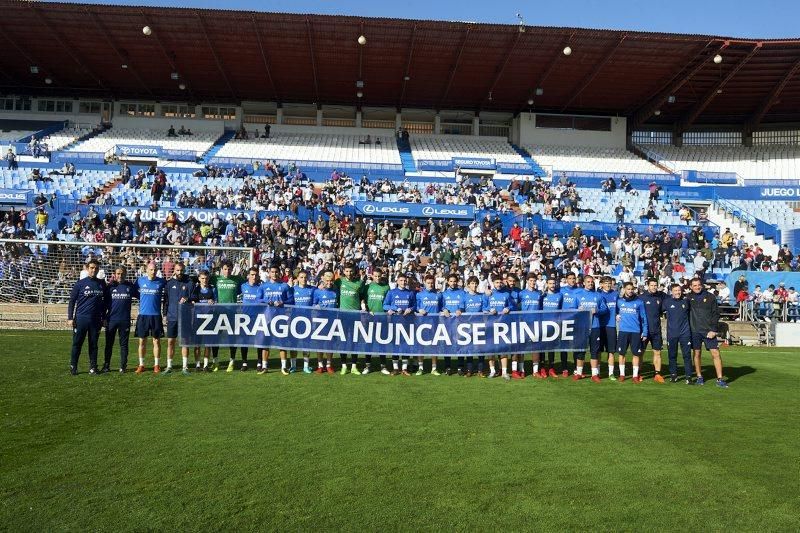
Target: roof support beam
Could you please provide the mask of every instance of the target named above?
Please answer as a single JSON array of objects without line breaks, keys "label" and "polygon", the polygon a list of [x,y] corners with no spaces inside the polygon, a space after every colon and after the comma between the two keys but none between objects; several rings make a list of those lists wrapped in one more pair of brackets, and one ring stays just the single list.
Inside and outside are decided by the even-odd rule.
[{"label": "roof support beam", "polygon": [[410,76],[410,68],[413,56],[416,37],[417,24],[415,23],[412,27],[407,59],[403,75],[403,81],[400,95],[398,99],[397,107],[398,109],[402,108],[402,104],[404,99],[406,89]]},{"label": "roof support beam", "polygon": [[256,37],[263,62],[266,75],[269,82],[272,87],[274,96],[276,100],[280,101],[280,95],[276,84],[271,72],[270,63],[262,41],[261,33],[255,18],[255,14],[251,14],[251,19],[254,29],[254,33]]},{"label": "roof support beam", "polygon": [[111,92],[107,85],[96,75],[90,70],[74,51],[73,47],[68,45],[63,39],[59,30],[52,25],[45,15],[44,10],[40,8],[38,3],[28,3],[36,13],[39,19],[45,23],[49,32],[73,60],[90,78],[94,79],[98,86],[104,90]]},{"label": "roof support beam", "polygon": [[95,27],[105,38],[108,44],[114,51],[122,63],[127,65],[127,69],[131,72],[138,82],[150,96],[151,98],[155,98],[153,93],[148,84],[145,83],[134,66],[132,65],[129,57],[121,51],[114,41],[110,33],[100,19],[96,12],[90,10],[88,6],[84,6],[84,12],[93,20]]},{"label": "roof support beam", "polygon": [[[40,70],[40,74],[45,74],[50,71],[28,53],[13,40],[8,31],[0,31],[0,36],[4,37],[8,42],[20,55],[20,56],[25,58],[30,66],[38,66]],[[1,69],[4,71],[3,75],[10,79],[11,79],[7,73],[7,69]],[[23,86],[25,83],[18,83],[17,85]]]},{"label": "roof support beam", "polygon": [[800,58],[798,58],[778,83],[773,88],[756,110],[746,122],[745,126],[745,130],[751,132],[755,130],[760,124],[766,114],[769,110],[777,101],[784,88],[800,70]]},{"label": "roof support beam", "polygon": [[[538,88],[542,88],[549,75],[555,70],[559,60],[563,57],[563,48],[570,43],[575,33],[573,32],[562,42],[538,79],[532,87],[531,92],[531,99],[535,94],[535,90]],[[530,106],[525,103],[519,106],[516,110],[515,115],[521,113],[525,108],[530,109]]]},{"label": "roof support beam", "polygon": [[617,51],[623,44],[628,36],[627,35],[623,35],[605,54],[602,60],[598,63],[593,68],[576,89],[566,103],[561,107],[561,112],[564,112],[575,99],[579,97],[582,92],[586,89],[612,58]]},{"label": "roof support beam", "polygon": [[143,8],[139,8],[139,11],[142,16],[145,26],[149,26],[152,30],[151,37],[155,39],[156,42],[162,51],[173,72],[179,73],[187,82],[186,87],[186,91],[193,100],[194,98],[192,88],[192,84],[184,72],[181,72],[176,62],[175,54],[168,52],[163,42],[159,36],[158,29],[149,21]]},{"label": "roof support beam", "polygon": [[700,101],[677,123],[677,133],[681,134],[690,126],[691,126],[700,115],[723,88],[756,53],[761,49],[762,43],[758,42],[751,51],[734,66],[728,74],[724,77],[709,90],[701,101]]},{"label": "roof support beam", "polygon": [[524,32],[518,31],[512,39],[507,48],[507,50],[502,61],[497,70],[479,107],[482,107],[493,91],[500,79],[513,53]]},{"label": "roof support beam", "polygon": [[305,20],[307,29],[307,34],[309,45],[311,63],[314,87],[315,101],[317,105],[321,105],[319,94],[319,88],[317,72],[315,55],[313,43],[312,26],[310,19],[306,16]]},{"label": "roof support beam", "polygon": [[195,11],[195,13],[199,22],[205,38],[218,69],[229,90],[234,102],[238,102],[239,100],[237,93],[233,87],[228,76],[223,67],[216,50],[210,38],[204,19],[199,11]]},{"label": "roof support beam", "polygon": [[653,115],[655,111],[662,107],[669,97],[675,94],[702,69],[713,56],[721,52],[728,46],[728,42],[721,43],[716,49],[709,52],[705,52],[715,41],[708,41],[694,56],[657,94],[638,109],[627,114],[632,115],[631,128],[635,129],[639,127]]},{"label": "roof support beam", "polygon": [[465,47],[470,34],[470,27],[467,26],[455,59],[450,71],[449,77],[444,90],[438,101],[436,108],[437,111],[440,110],[449,92],[456,73]]}]

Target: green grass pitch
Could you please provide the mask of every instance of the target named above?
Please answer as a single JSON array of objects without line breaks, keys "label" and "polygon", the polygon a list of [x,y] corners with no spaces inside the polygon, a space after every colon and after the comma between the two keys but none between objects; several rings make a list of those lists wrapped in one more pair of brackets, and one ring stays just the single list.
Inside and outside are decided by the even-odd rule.
[{"label": "green grass pitch", "polygon": [[509,382],[451,377],[335,376],[223,373],[182,376],[124,375],[88,376],[85,352],[79,377],[68,376],[69,335],[65,332],[0,331],[0,418],[0,525],[7,530],[408,530],[798,530],[797,506],[800,489],[798,413],[799,350],[730,348],[723,351],[730,390],[646,381],[642,384],[561,380]]}]

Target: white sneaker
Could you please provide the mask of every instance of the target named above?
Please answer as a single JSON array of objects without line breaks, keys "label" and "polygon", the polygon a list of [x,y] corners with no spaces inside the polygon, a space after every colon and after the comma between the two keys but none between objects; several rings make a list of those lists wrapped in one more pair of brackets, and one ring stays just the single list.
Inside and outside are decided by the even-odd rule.
[{"label": "white sneaker", "polygon": [[361,373],[362,375],[366,375],[370,373],[370,369],[369,367],[365,367]]},{"label": "white sneaker", "polygon": [[386,375],[391,375],[391,372],[385,367],[381,369],[381,374]]}]

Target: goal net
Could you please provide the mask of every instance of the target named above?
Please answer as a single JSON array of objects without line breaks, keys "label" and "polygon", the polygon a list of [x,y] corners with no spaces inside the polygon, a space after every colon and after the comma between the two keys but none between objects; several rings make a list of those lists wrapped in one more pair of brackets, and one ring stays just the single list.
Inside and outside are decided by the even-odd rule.
[{"label": "goal net", "polygon": [[66,312],[70,292],[75,282],[82,277],[85,263],[93,257],[100,263],[99,277],[111,280],[116,266],[126,266],[128,280],[132,281],[145,274],[145,266],[152,261],[157,265],[158,275],[166,278],[171,277],[175,263],[182,262],[186,267],[186,273],[193,277],[202,270],[216,271],[224,260],[232,261],[233,273],[245,275],[253,260],[253,250],[248,248],[202,247],[186,247],[161,245],[121,244],[0,239],[0,328],[66,329]]}]

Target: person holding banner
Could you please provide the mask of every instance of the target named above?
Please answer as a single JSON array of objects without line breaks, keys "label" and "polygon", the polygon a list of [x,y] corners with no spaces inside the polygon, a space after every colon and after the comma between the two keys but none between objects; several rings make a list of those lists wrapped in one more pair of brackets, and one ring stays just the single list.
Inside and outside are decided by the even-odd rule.
[{"label": "person holding banner", "polygon": [[[520,311],[542,311],[542,293],[537,290],[537,275],[532,273],[527,276],[526,283],[526,288],[519,292]],[[537,351],[532,354],[532,372],[533,376],[539,376],[540,355]],[[512,360],[512,379],[524,379],[525,375],[523,366],[518,366],[516,373],[514,367],[514,363]],[[519,357],[524,361],[524,354]]]},{"label": "person holding banner", "polygon": [[633,383],[640,383],[642,379],[639,374],[641,357],[643,353],[643,343],[647,340],[648,324],[644,303],[636,294],[633,282],[626,282],[623,286],[622,298],[617,300],[617,323],[618,327],[617,348],[618,352],[619,382],[625,381],[625,357],[629,346],[633,357]]},{"label": "person holding banner", "polygon": [[[338,280],[339,302],[339,309],[343,310],[360,311],[367,311],[364,295],[365,288],[358,271],[352,263],[345,263],[343,270],[343,277]],[[359,375],[357,367],[358,354],[351,354],[351,368],[350,373],[354,375]],[[341,368],[340,373],[344,376],[347,372],[347,354],[340,354],[341,364]]]},{"label": "person holding banner", "polygon": [[[595,290],[594,277],[588,274],[583,278],[584,286],[583,290],[578,293],[577,298],[580,310],[588,310],[591,314],[591,328],[589,338],[590,363],[591,367],[591,380],[596,383],[600,382],[598,361],[601,349],[601,336],[600,317],[608,312],[608,308],[604,298],[600,293]],[[576,369],[572,379],[578,381],[583,378],[584,356],[584,352],[576,352],[575,356],[576,362]]]},{"label": "person holding banner", "polygon": [[[233,265],[231,262],[226,260],[220,265],[220,274],[213,279],[211,284],[216,288],[218,303],[223,304],[236,304],[244,280],[238,276],[232,275]],[[229,353],[230,357],[226,372],[231,373],[234,369],[234,363],[236,352],[236,346],[229,346]],[[212,347],[214,371],[218,371],[217,360],[219,347]],[[242,348],[242,356],[244,365],[246,365],[246,348]]]},{"label": "person holding banner", "polygon": [[[294,306],[299,307],[312,307],[314,295],[316,288],[307,284],[308,275],[306,271],[300,271],[297,275],[296,279],[297,283],[293,288]],[[310,359],[309,352],[302,352],[303,362],[303,372],[307,374],[313,373],[310,366]]]},{"label": "person holding banner", "polygon": [[[437,315],[440,313],[442,304],[442,296],[435,288],[435,279],[433,275],[427,274],[424,279],[424,288],[416,294],[415,300],[416,310],[416,314],[420,316]],[[431,374],[435,376],[441,376],[437,369],[437,357],[433,354],[432,359]],[[416,373],[417,377],[423,375],[424,356],[418,356],[418,369]]]},{"label": "person holding banner", "polygon": [[[314,307],[321,308],[335,309],[339,307],[339,295],[334,280],[334,273],[330,270],[325,270],[322,275],[320,284],[314,292],[312,299],[312,304]],[[327,372],[330,375],[334,374],[333,363],[332,361],[333,357],[333,353],[318,353],[318,367],[315,373],[320,374]],[[323,358],[327,363],[327,370],[323,364]]]},{"label": "person holding banner", "polygon": [[[281,307],[285,305],[293,305],[292,290],[290,286],[279,279],[280,273],[280,268],[274,264],[269,268],[269,281],[262,284],[262,302],[277,307]],[[287,369],[287,354],[286,350],[279,350],[279,355],[281,363],[281,374],[287,376],[291,373],[296,372],[296,361],[294,352],[291,353],[291,367]],[[262,362],[262,368],[260,373],[266,373],[267,371]]]},{"label": "person holding banner", "polygon": [[[441,314],[446,317],[460,317],[464,310],[464,291],[459,288],[459,276],[454,273],[450,273],[447,280],[448,287],[442,294],[442,307]],[[452,375],[451,362],[452,357],[445,357],[445,374],[448,376]],[[463,375],[464,360],[464,356],[458,356],[458,375]]]},{"label": "person holding banner", "polygon": [[[210,305],[217,302],[217,292],[215,288],[210,285],[210,273],[206,270],[202,270],[198,276],[198,284],[193,286],[189,301],[193,304],[206,304]],[[195,372],[208,372],[216,368],[216,361],[213,362],[214,367],[209,367],[209,356],[214,351],[207,347],[203,347],[203,367],[200,366],[200,356],[201,346],[195,346],[194,350],[195,364],[196,362]],[[188,376],[188,357],[184,357],[183,362],[183,374]]]},{"label": "person holding banner", "polygon": [[[239,288],[239,292],[242,298],[242,304],[256,304],[261,302],[263,298],[263,291],[258,268],[254,266],[249,268],[247,276],[247,281],[241,284]],[[267,365],[269,352],[269,348],[263,348],[260,354],[256,353],[257,365],[257,370],[261,369],[263,365]],[[248,370],[248,363],[247,363],[249,351],[247,347],[241,347],[240,352],[242,363],[240,371],[244,372]],[[231,347],[231,363],[233,362],[235,354],[235,347]],[[226,300],[230,298],[231,293],[226,291]],[[217,296],[219,297],[219,287]],[[229,369],[232,364],[229,363]],[[223,285],[227,285],[226,281]]]},{"label": "person holding banner", "polygon": [[[557,283],[555,277],[550,277],[547,281],[547,288],[542,300],[542,310],[549,311],[557,311],[562,309],[564,295],[557,287]],[[556,378],[557,376],[555,369],[555,352],[548,352],[547,357],[549,369],[546,371],[543,364],[539,376],[541,378],[551,377]],[[567,364],[567,352],[561,352],[562,374],[568,375]]]},{"label": "person holding banner", "polygon": [[[565,276],[565,285],[559,289],[563,296],[561,309],[578,309],[579,304],[577,298],[578,295],[581,290],[577,285],[576,273],[572,272],[568,272]],[[568,362],[569,352],[561,352],[562,373],[562,377],[568,377],[569,375]]]},{"label": "person holding banner", "polygon": [[601,289],[600,293],[606,302],[608,309],[608,313],[599,316],[601,339],[601,350],[604,349],[607,353],[608,375],[608,380],[615,381],[617,379],[614,375],[614,363],[616,351],[617,329],[616,331],[617,303],[619,293],[613,285],[614,281],[610,276],[604,276],[601,281]]},{"label": "person holding banner", "polygon": [[[376,267],[372,274],[372,282],[367,285],[366,294],[366,306],[371,315],[384,313],[383,305],[386,295],[390,289],[385,272],[382,268]],[[390,373],[386,366],[386,354],[380,354],[380,370],[382,374],[389,375]],[[366,375],[370,373],[371,355],[367,354],[365,358],[366,363],[361,375]]]},{"label": "person holding banner", "polygon": [[[518,275],[512,272],[508,272],[505,277],[505,285],[503,290],[507,292],[511,298],[512,306],[511,311],[517,311],[521,310],[520,303],[520,295],[521,291],[519,287],[519,280]],[[512,362],[511,366],[512,370],[511,377],[514,379],[524,379],[525,375],[524,364],[524,354],[515,354],[511,356]]]},{"label": "person holding banner", "polygon": [[[179,261],[174,266],[172,278],[168,281],[165,290],[164,307],[166,311],[167,321],[167,364],[164,373],[168,374],[172,372],[172,365],[178,333],[178,328],[179,306],[187,302],[193,289],[193,284],[190,278],[184,274],[184,264]],[[181,351],[182,359],[185,367],[188,360],[188,347],[181,347]]]},{"label": "person holding banner", "polygon": [[160,373],[159,359],[161,351],[161,345],[160,341],[164,333],[163,320],[161,312],[163,295],[166,283],[162,278],[156,276],[156,265],[151,260],[146,267],[146,274],[137,280],[137,284],[139,295],[139,313],[136,324],[136,335],[139,339],[138,346],[139,365],[134,373],[141,374],[145,371],[146,342],[148,338],[152,337],[154,361],[153,373]]},{"label": "person holding banner", "polygon": [[[384,309],[388,315],[398,315],[407,316],[413,314],[415,307],[415,296],[413,292],[407,288],[407,276],[403,273],[399,273],[396,279],[396,287],[388,291],[384,301]],[[391,375],[395,376],[401,373],[399,366],[400,357],[396,355],[392,355],[393,367]],[[408,359],[404,356],[402,360],[402,376],[410,376],[408,369]]]},{"label": "person holding banner", "polygon": [[[477,276],[470,276],[467,281],[463,305],[464,309],[464,313],[474,314],[483,313],[486,303],[485,304],[486,296],[477,292],[479,281]],[[466,356],[466,370],[465,377],[471,377],[473,374],[473,356]],[[484,377],[483,371],[485,356],[479,355],[478,361],[477,376]]]},{"label": "person holding banner", "polygon": [[688,300],[684,297],[681,285],[673,284],[670,288],[671,295],[663,300],[661,307],[667,319],[667,343],[671,383],[678,383],[677,363],[678,347],[681,347],[684,363],[685,383],[691,386],[692,368],[691,335],[689,317],[690,313]]},{"label": "person holding banner", "polygon": [[[510,292],[505,290],[503,277],[496,273],[493,277],[492,283],[493,287],[491,294],[486,297],[484,301],[484,312],[491,315],[508,314],[514,307]],[[508,374],[508,355],[500,355],[501,363],[502,377],[507,380],[511,380]],[[495,356],[489,355],[489,362],[490,372],[488,376],[490,378],[497,377],[495,361]]]}]

